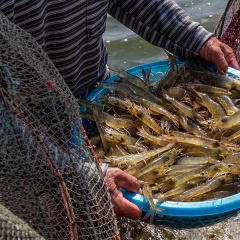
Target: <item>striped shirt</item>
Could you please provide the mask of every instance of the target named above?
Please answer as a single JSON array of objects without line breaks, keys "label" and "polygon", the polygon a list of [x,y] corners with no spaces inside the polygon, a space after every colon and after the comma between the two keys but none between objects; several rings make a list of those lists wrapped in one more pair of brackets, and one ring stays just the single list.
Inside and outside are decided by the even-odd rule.
[{"label": "striped shirt", "polygon": [[87,91],[93,87],[96,82],[105,79],[108,74],[106,67],[107,61],[107,52],[103,42],[102,36],[105,30],[106,24],[107,12],[127,27],[149,42],[157,46],[164,48],[182,58],[192,58],[196,56],[205,42],[212,34],[207,31],[197,23],[191,20],[179,6],[174,2],[170,0],[65,0],[0,0],[0,9],[11,21],[31,34],[43,48],[63,77],[71,90],[76,97],[80,97],[87,93]]}]

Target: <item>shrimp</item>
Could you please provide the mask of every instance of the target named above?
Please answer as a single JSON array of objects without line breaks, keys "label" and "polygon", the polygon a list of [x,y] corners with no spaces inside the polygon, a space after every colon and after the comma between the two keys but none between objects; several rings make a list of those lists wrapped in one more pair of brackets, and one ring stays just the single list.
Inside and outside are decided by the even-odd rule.
[{"label": "shrimp", "polygon": [[123,83],[117,82],[104,82],[99,85],[99,86],[113,91],[117,92],[126,96],[128,96],[135,95],[133,91],[129,88],[129,86]]},{"label": "shrimp", "polygon": [[240,130],[237,131],[231,135],[229,136],[224,138],[223,141],[228,142],[232,142],[238,140],[239,140],[240,136]]},{"label": "shrimp", "polygon": [[165,51],[167,54],[169,59],[170,59],[169,63],[169,67],[167,71],[164,76],[159,83],[159,84],[156,89],[155,93],[158,97],[161,94],[162,88],[166,88],[166,89],[175,85],[178,75],[178,67],[176,59],[177,57],[169,52],[165,50]]},{"label": "shrimp", "polygon": [[141,136],[141,137],[150,141],[158,145],[162,146],[166,146],[170,141],[167,141],[166,139],[159,137],[157,137],[149,133],[143,129],[141,128],[137,128],[138,130],[137,135]]},{"label": "shrimp", "polygon": [[127,99],[126,100],[127,104],[128,102],[128,109],[131,114],[132,114],[147,125],[153,130],[157,133],[160,134],[162,133],[162,130],[155,120],[148,114],[144,108],[134,103]]},{"label": "shrimp", "polygon": [[184,96],[188,94],[188,93],[185,89],[178,87],[171,87],[167,89],[166,92],[169,96],[176,99],[177,100],[181,100]]},{"label": "shrimp", "polygon": [[198,185],[203,183],[206,179],[202,177],[197,177],[189,181],[183,183],[179,185],[179,186],[164,193],[159,193],[154,195],[154,196],[157,200],[157,203],[160,203],[165,200],[170,199],[182,193],[187,191],[188,190],[193,188],[194,187],[198,186]]},{"label": "shrimp", "polygon": [[192,156],[184,156],[186,157],[182,157],[177,160],[176,159],[176,164],[178,165],[199,164],[215,164],[215,163],[219,162],[219,161],[211,157],[207,156],[200,156],[196,157]]},{"label": "shrimp", "polygon": [[115,117],[103,111],[99,112],[98,113],[98,118],[101,124],[102,124],[115,129],[126,128],[130,128],[134,127],[134,122],[132,120],[120,117]]},{"label": "shrimp", "polygon": [[154,160],[141,169],[141,170],[136,176],[137,178],[145,174],[146,173],[156,169],[162,169],[164,173],[166,171],[168,166],[173,164],[174,162],[174,157],[182,150],[173,149],[165,153],[164,153],[159,157]]},{"label": "shrimp", "polygon": [[173,136],[165,135],[161,135],[165,138],[170,141],[172,140],[178,143],[192,145],[200,146],[205,147],[219,147],[219,141],[210,138],[199,136],[197,136],[186,133],[174,131],[172,131]]},{"label": "shrimp", "polygon": [[225,95],[221,95],[223,96],[219,96],[216,98],[217,100],[222,106],[225,110],[228,116],[229,115],[230,115],[240,110],[239,109],[239,108],[235,106],[235,105],[230,97]]},{"label": "shrimp", "polygon": [[188,164],[182,165],[172,165],[168,167],[167,171],[164,172],[167,174],[174,174],[174,175],[185,172],[190,170],[199,168],[203,167],[207,165],[207,163],[203,164],[192,164],[186,165]]},{"label": "shrimp", "polygon": [[233,94],[228,90],[223,88],[218,87],[205,84],[189,83],[185,86],[184,86],[185,88],[190,89],[194,88],[195,89],[198,91],[208,94],[219,95],[229,95]]},{"label": "shrimp", "polygon": [[150,80],[151,68],[147,68],[149,69],[146,69],[146,72],[143,68],[142,71],[142,75],[146,85],[146,87],[149,91]]},{"label": "shrimp", "polygon": [[219,118],[213,125],[213,126],[217,128],[228,129],[233,127],[238,126],[240,125],[240,111],[238,111],[229,116],[225,115],[225,116]]},{"label": "shrimp", "polygon": [[138,103],[140,105],[149,109],[155,113],[157,113],[167,117],[169,119],[177,126],[179,126],[178,120],[177,117],[164,108],[158,104],[150,101],[146,99],[138,97],[133,97],[133,101]]},{"label": "shrimp", "polygon": [[136,94],[137,95],[152,102],[157,103],[161,105],[163,104],[163,103],[162,99],[161,99],[157,97],[153,94],[142,88],[136,85],[131,82],[126,80],[125,82]]},{"label": "shrimp", "polygon": [[201,98],[203,106],[205,106],[212,115],[213,119],[214,118],[225,116],[225,112],[224,110],[221,106],[221,105],[211,99],[208,95],[204,93],[198,92],[195,90],[194,90],[197,95]]},{"label": "shrimp", "polygon": [[136,175],[140,172],[142,168],[146,166],[146,164],[147,164],[152,161],[152,158],[148,159],[144,161],[141,161],[136,164],[132,166],[131,166],[125,170],[125,172],[131,175],[136,177]]},{"label": "shrimp", "polygon": [[[231,77],[224,75],[219,74],[207,71],[205,72],[204,73],[204,77],[206,81],[206,82],[218,87],[230,90],[240,90],[240,81]],[[203,77],[203,73],[201,71],[191,70],[191,73],[201,78]]]},{"label": "shrimp", "polygon": [[181,115],[179,117],[179,121],[182,126],[183,127],[184,127],[186,131],[195,135],[200,136],[207,137],[207,134],[202,130],[200,126],[193,122],[189,120],[185,117]]},{"label": "shrimp", "polygon": [[215,148],[200,146],[192,146],[188,147],[185,147],[182,152],[192,156],[207,156],[211,157],[215,159],[221,159],[227,156],[231,151],[230,149],[225,147],[226,148],[220,147]]},{"label": "shrimp", "polygon": [[119,77],[124,79],[128,81],[133,83],[133,84],[142,88],[146,87],[145,86],[145,82],[139,77],[135,75],[131,74],[126,71],[121,69],[116,69],[118,70],[111,70],[113,71],[117,73],[118,73]]},{"label": "shrimp", "polygon": [[106,127],[105,130],[105,138],[109,141],[115,142],[119,143],[123,145],[135,145],[139,141],[138,139],[126,134],[122,132],[117,131],[111,128]]},{"label": "shrimp", "polygon": [[192,109],[192,108],[181,102],[176,100],[177,99],[170,97],[164,90],[162,93],[164,98],[169,101],[178,109],[186,116],[190,118],[195,121],[204,121],[204,118],[199,114]]},{"label": "shrimp", "polygon": [[156,206],[153,199],[151,187],[147,184],[145,184],[143,185],[143,189],[142,191],[144,196],[147,200],[150,206],[150,208],[149,210],[143,218],[143,219],[145,222],[148,218],[151,223],[153,219],[156,214],[159,216],[161,216],[161,215],[164,210],[165,209],[161,209]]},{"label": "shrimp", "polygon": [[87,108],[88,109],[90,109],[94,108],[100,110],[104,109],[104,105],[101,103],[97,103],[99,102],[92,101],[85,99],[78,99],[78,103],[83,106]]},{"label": "shrimp", "polygon": [[231,163],[240,164],[240,152],[239,152],[232,154],[228,156],[224,159],[223,158],[222,162],[227,163]]},{"label": "shrimp", "polygon": [[105,158],[105,162],[109,162],[113,164],[114,165],[119,165],[125,164],[129,166],[129,167],[141,161],[146,161],[146,160],[155,156],[171,149],[175,146],[175,143],[173,142],[165,146],[160,148],[155,149],[140,153],[135,154],[131,154],[124,156],[114,157],[116,156],[109,156]]},{"label": "shrimp", "polygon": [[232,164],[224,163],[220,162],[218,163],[217,163],[209,167],[198,174],[195,175],[198,176],[203,176],[209,178],[214,177],[216,175],[221,175],[225,174],[230,173],[230,169],[234,167]]},{"label": "shrimp", "polygon": [[221,186],[221,185],[233,182],[237,179],[237,177],[232,175],[226,175],[228,174],[220,176],[219,176],[208,181],[200,185],[185,192],[174,199],[174,200],[181,201],[187,201],[187,200],[197,196],[211,191]]},{"label": "shrimp", "polygon": [[108,154],[110,149],[110,145],[107,141],[105,137],[105,133],[100,123],[100,121],[99,121],[97,116],[98,114],[98,112],[96,106],[93,110],[93,114],[96,125],[101,139],[102,143],[105,153],[107,153]]},{"label": "shrimp", "polygon": [[207,166],[204,166],[200,168],[187,171],[188,172],[181,173],[167,180],[160,184],[156,184],[156,189],[162,192],[166,192],[171,189],[173,189],[177,187],[181,184],[190,180],[198,176],[196,175],[198,174],[204,170]]}]

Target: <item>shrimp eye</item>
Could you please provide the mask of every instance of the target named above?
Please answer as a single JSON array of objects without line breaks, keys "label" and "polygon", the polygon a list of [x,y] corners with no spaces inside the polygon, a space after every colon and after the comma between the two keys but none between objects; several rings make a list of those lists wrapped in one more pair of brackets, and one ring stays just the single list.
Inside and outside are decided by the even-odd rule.
[{"label": "shrimp eye", "polygon": [[221,120],[222,123],[226,123],[228,120],[228,116],[224,116]]}]

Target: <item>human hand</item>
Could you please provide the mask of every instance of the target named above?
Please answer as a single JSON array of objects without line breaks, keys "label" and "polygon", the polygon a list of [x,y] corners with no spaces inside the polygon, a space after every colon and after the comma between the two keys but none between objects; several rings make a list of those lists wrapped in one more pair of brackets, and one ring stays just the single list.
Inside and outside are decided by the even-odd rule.
[{"label": "human hand", "polygon": [[121,187],[126,190],[134,192],[139,193],[141,194],[141,190],[137,179],[118,168],[113,168],[109,167],[104,178],[107,186],[108,186],[111,197],[111,200],[114,207],[114,211],[116,215],[117,218],[124,217],[134,220],[136,220],[140,218],[142,213],[140,209],[134,204],[124,198],[122,192],[118,189]]},{"label": "human hand", "polygon": [[239,70],[239,66],[232,50],[229,46],[225,44],[220,41],[215,37],[211,37],[203,46],[200,51],[199,54],[200,57],[208,61],[213,62],[216,66],[216,68],[217,72],[221,73],[225,73],[228,67],[229,66]]}]

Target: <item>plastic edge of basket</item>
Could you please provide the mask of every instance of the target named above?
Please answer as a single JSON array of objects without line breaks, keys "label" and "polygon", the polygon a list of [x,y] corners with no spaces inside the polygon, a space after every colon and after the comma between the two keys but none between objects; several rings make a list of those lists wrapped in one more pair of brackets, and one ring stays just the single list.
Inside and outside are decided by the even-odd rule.
[{"label": "plastic edge of basket", "polygon": [[[231,196],[219,199],[199,202],[184,202],[164,201],[161,203],[156,203],[157,199],[153,199],[158,209],[160,209],[163,215],[173,216],[186,217],[192,217],[207,216],[220,214],[225,213],[236,210],[240,208],[240,193]],[[124,197],[128,200],[135,204],[138,208],[144,212],[147,212],[150,208],[149,204],[143,195],[138,194],[121,189]]]}]

